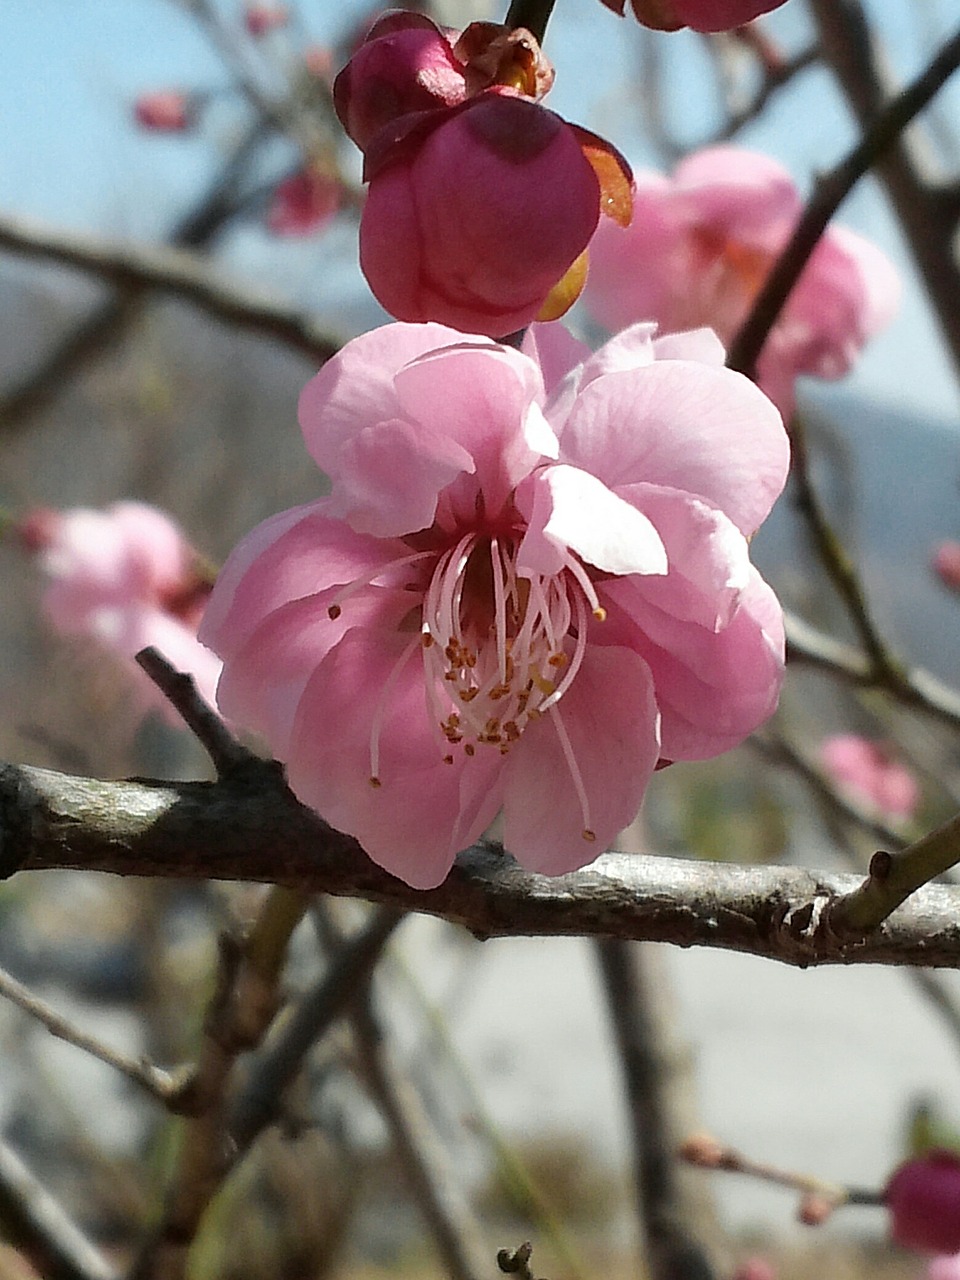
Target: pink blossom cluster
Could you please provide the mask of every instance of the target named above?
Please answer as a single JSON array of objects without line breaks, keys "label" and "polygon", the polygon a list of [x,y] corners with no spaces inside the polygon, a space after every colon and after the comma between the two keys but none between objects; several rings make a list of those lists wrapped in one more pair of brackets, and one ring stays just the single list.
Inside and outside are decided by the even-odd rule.
[{"label": "pink blossom cluster", "polygon": [[[175,523],[164,513],[148,505],[127,500],[101,510],[83,508],[61,511],[43,508],[30,513],[17,526],[23,546],[37,555],[40,568],[48,580],[42,598],[42,608],[51,625],[64,635],[89,638],[101,649],[129,661],[144,647],[155,646],[177,668],[194,676],[201,694],[212,703],[221,665],[196,639],[197,628],[210,590],[209,579],[198,570],[198,556]],[[169,704],[143,673],[130,664],[132,683],[144,708],[159,709],[169,718],[174,716]]]},{"label": "pink blossom cluster", "polygon": [[[786,0],[629,0],[636,19],[643,25],[657,30],[674,31],[686,26],[703,33],[726,31],[747,23],[761,15],[780,7]],[[607,7],[622,15],[625,10],[626,0],[601,0]]]},{"label": "pink blossom cluster", "polygon": [[916,778],[907,767],[898,761],[885,743],[870,740],[856,734],[838,734],[825,740],[820,749],[821,760],[826,771],[841,788],[872,811],[887,818],[908,819],[914,815],[920,800],[920,788]]},{"label": "pink blossom cluster", "polygon": [[603,211],[624,224],[630,217],[630,169],[611,146],[539,105],[553,81],[553,72],[529,31],[476,22],[459,35],[444,31],[423,15],[406,12],[382,16],[334,83],[334,103],[345,130],[364,153],[364,180],[370,184],[360,227],[360,263],[372,291],[387,311],[406,322],[434,320],[465,331],[501,338],[538,319],[552,319],[563,313],[580,292],[586,272],[585,250]]},{"label": "pink blossom cluster", "polygon": [[[702,325],[712,326],[726,345],[734,338],[802,214],[802,200],[790,174],[771,157],[729,146],[702,149],[682,160],[669,178],[654,172],[637,173],[633,223],[627,228],[601,223],[591,245],[591,267],[584,300],[602,325],[614,330],[641,319],[656,320],[664,331],[680,331]],[[867,340],[889,323],[900,297],[899,275],[884,254],[870,242],[845,228],[829,227],[822,236],[765,343],[758,364],[759,383],[789,420],[794,408],[794,382],[800,373],[833,380],[848,372]]]},{"label": "pink blossom cluster", "polygon": [[338,828],[355,836],[373,860],[419,889],[441,883],[458,851],[477,839],[502,810],[505,846],[529,868],[556,875],[590,862],[634,816],[657,764],[710,757],[734,746],[771,714],[784,673],[782,616],[775,596],[748,561],[748,542],[784,486],[789,448],[778,413],[752,382],[724,368],[721,344],[707,331],[657,339],[650,324],[630,329],[593,355],[558,325],[533,325],[520,351],[437,325],[394,324],[360,336],[323,367],[301,396],[300,417],[307,448],[334,485],[328,498],[272,517],[239,543],[218,579],[199,634],[225,661],[218,702],[229,719],[260,732],[285,767],[293,792]]}]

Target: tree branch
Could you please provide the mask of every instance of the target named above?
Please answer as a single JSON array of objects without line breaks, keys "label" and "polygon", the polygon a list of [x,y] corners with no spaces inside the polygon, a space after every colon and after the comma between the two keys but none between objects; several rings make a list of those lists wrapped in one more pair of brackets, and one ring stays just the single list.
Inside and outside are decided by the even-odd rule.
[{"label": "tree branch", "polygon": [[91,780],[26,766],[0,765],[0,867],[10,874],[19,869],[76,868],[124,875],[252,880],[365,899],[441,917],[465,926],[479,936],[607,936],[719,947],[802,966],[842,962],[960,967],[960,888],[925,885],[868,937],[853,942],[835,938],[822,919],[823,907],[860,886],[860,877],[792,868],[744,866],[608,853],[580,872],[557,879],[525,872],[496,845],[478,844],[465,852],[443,885],[426,893],[412,889],[371,863],[354,839],[334,831],[290,795],[276,764],[264,761],[257,777],[252,770],[211,783],[157,783]]},{"label": "tree branch", "polygon": [[[947,42],[919,77],[875,114],[864,108],[859,114],[866,131],[861,141],[842,162],[820,178],[788,245],[761,290],[750,313],[730,347],[727,362],[729,367],[753,377],[757,360],[768,335],[832,216],[860,178],[876,166],[886,175],[882,160],[899,142],[903,130],[933,98],[960,63],[960,32]],[[910,238],[947,336],[960,360],[960,309],[957,304],[958,270],[950,249],[951,237],[939,235],[927,216],[920,213],[919,244]],[[824,38],[842,10],[860,9],[855,0],[813,0]],[[920,201],[926,189],[912,169],[904,169],[911,179],[904,187],[911,201]],[[905,229],[917,223],[918,212],[893,196]],[[939,279],[929,279],[921,257],[935,257]],[[955,294],[940,307],[938,300],[948,286]],[[939,246],[935,255],[921,252],[928,243]],[[845,26],[843,43],[854,38]],[[956,323],[957,332],[949,332]]]},{"label": "tree branch", "polygon": [[132,245],[46,228],[26,218],[0,217],[0,249],[22,256],[60,263],[128,291],[162,290],[189,302],[215,318],[278,340],[322,363],[338,350],[341,343],[309,316],[260,294],[233,286],[195,254],[172,247]]}]

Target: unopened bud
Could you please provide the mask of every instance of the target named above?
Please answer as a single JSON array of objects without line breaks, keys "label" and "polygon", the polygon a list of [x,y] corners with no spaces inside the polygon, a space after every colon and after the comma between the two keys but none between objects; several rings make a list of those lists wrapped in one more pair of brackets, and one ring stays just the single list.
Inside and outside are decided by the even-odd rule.
[{"label": "unopened bud", "polygon": [[836,1206],[835,1202],[821,1193],[810,1192],[802,1198],[798,1211],[798,1218],[801,1223],[810,1226],[820,1226],[831,1216]]}]

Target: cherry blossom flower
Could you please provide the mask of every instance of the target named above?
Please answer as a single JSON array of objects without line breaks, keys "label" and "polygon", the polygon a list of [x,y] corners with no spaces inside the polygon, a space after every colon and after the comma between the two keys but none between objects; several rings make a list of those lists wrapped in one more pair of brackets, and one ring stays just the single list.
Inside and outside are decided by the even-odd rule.
[{"label": "cherry blossom flower", "polygon": [[372,290],[385,309],[402,321],[436,320],[466,331],[500,338],[538,318],[551,320],[564,312],[578,296],[586,273],[585,250],[602,212],[625,223],[630,217],[630,174],[625,162],[605,141],[570,124],[539,104],[554,75],[531,33],[482,22],[470,25],[457,39],[418,13],[393,13],[381,18],[334,83],[334,103],[346,131],[365,153],[364,180],[370,184],[360,228],[360,264]]},{"label": "cherry blossom flower", "polygon": [[889,818],[908,819],[914,815],[920,799],[920,789],[916,779],[908,769],[894,758],[885,744],[852,734],[841,734],[829,738],[821,745],[820,758],[831,778],[861,803]]},{"label": "cherry blossom flower", "polygon": [[318,233],[329,223],[336,213],[340,200],[340,184],[333,176],[315,169],[304,169],[281,182],[274,190],[266,217],[267,228],[274,234],[281,236],[305,236]]},{"label": "cherry blossom flower", "polygon": [[359,841],[374,861],[419,889],[440,884],[458,851],[477,839],[501,810],[505,846],[530,869],[559,875],[589,862],[633,819],[657,762],[706,758],[736,745],[774,710],[783,671],[782,615],[774,594],[749,563],[747,543],[785,483],[788,443],[775,407],[746,379],[723,368],[720,344],[707,332],[656,340],[650,324],[628,331],[594,355],[557,325],[532,326],[522,352],[440,326],[395,324],[356,338],[322,368],[301,394],[300,419],[308,450],[333,483],[329,498],[274,516],[251,532],[231,554],[216,584],[199,634],[226,662],[217,697],[227,717],[264,735],[299,799]]},{"label": "cherry blossom flower", "polygon": [[[663,331],[679,331],[702,325],[712,326],[726,345],[733,339],[803,211],[801,198],[789,173],[770,157],[729,146],[717,146],[684,158],[669,178],[648,171],[637,175],[633,222],[625,229],[603,222],[590,245],[591,267],[585,294],[587,306],[601,323],[613,330],[641,319],[655,319]],[[848,372],[866,341],[886,325],[898,304],[900,288],[896,271],[884,254],[864,238],[842,227],[829,228],[825,231],[768,338],[758,362],[758,381],[788,420],[794,408],[794,380],[799,373],[835,380]]]},{"label": "cherry blossom flower", "polygon": [[[127,500],[101,510],[80,508],[64,511],[38,508],[17,524],[22,545],[37,554],[40,567],[48,580],[40,602],[46,618],[63,635],[90,638],[100,648],[128,660],[146,646],[155,646],[175,667],[194,676],[201,694],[212,703],[221,665],[196,639],[197,628],[210,588],[209,579],[198,570],[198,557],[172,519],[156,508]],[[161,694],[138,667],[130,663],[132,681],[144,709],[159,708],[168,719],[179,724],[179,718]]]},{"label": "cherry blossom flower", "polygon": [[141,95],[135,100],[133,110],[136,123],[148,131],[172,133],[186,132],[193,126],[196,116],[195,105],[192,95],[178,90],[161,90]]},{"label": "cherry blossom flower", "polygon": [[[674,31],[686,26],[701,32],[726,31],[749,22],[761,15],[780,7],[786,0],[630,0],[631,7],[638,21],[645,26],[658,30]],[[625,0],[601,0],[607,7],[622,15],[625,9]]]},{"label": "cherry blossom flower", "polygon": [[894,1241],[904,1247],[942,1255],[960,1253],[960,1158],[948,1151],[936,1150],[901,1164],[894,1172],[884,1190],[884,1201],[890,1213],[891,1235]]},{"label": "cherry blossom flower", "polygon": [[931,1259],[928,1265],[926,1280],[960,1280],[960,1253],[946,1255],[940,1255]]}]

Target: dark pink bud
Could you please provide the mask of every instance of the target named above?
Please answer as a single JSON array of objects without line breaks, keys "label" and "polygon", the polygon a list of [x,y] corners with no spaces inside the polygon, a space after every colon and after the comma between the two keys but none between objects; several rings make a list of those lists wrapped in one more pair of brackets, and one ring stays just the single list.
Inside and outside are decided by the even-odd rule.
[{"label": "dark pink bud", "polygon": [[600,218],[600,185],[572,128],[550,111],[525,99],[492,90],[466,104],[420,138],[409,139],[386,153],[372,177],[360,229],[360,262],[366,278],[381,304],[400,321],[435,320],[465,331],[501,337],[535,320],[548,295],[584,250]]},{"label": "dark pink bud", "polygon": [[340,199],[340,186],[336,179],[316,169],[306,169],[284,180],[275,188],[266,217],[267,228],[278,236],[306,236],[320,231],[336,213]]},{"label": "dark pink bud", "polygon": [[175,90],[164,90],[141,95],[134,103],[134,114],[136,122],[144,129],[157,132],[185,132],[193,126],[196,114],[194,101],[189,94]]},{"label": "dark pink bud", "polygon": [[457,105],[466,99],[466,88],[463,66],[454,55],[450,42],[439,28],[422,14],[387,14],[377,22],[353,57],[334,82],[334,105],[345,131],[363,151],[380,130],[406,115]]},{"label": "dark pink bud", "polygon": [[919,1158],[907,1161],[894,1171],[885,1189],[884,1201],[891,1215],[891,1235],[894,1241],[904,1247],[935,1254],[954,1254],[960,1251],[960,1158],[947,1151],[935,1150]]},{"label": "dark pink bud", "polygon": [[945,586],[955,591],[960,591],[960,543],[952,541],[946,541],[939,546],[933,556],[932,565],[935,572]]},{"label": "dark pink bud", "polygon": [[[645,26],[658,30],[674,31],[686,26],[702,32],[726,31],[750,22],[755,18],[780,6],[786,0],[630,0],[631,6],[638,21]],[[622,15],[625,8],[625,0],[601,0],[607,6]]]},{"label": "dark pink bud", "polygon": [[286,6],[252,3],[247,5],[244,16],[244,23],[249,34],[255,38],[260,38],[274,30],[285,26],[289,20],[289,13]]}]

